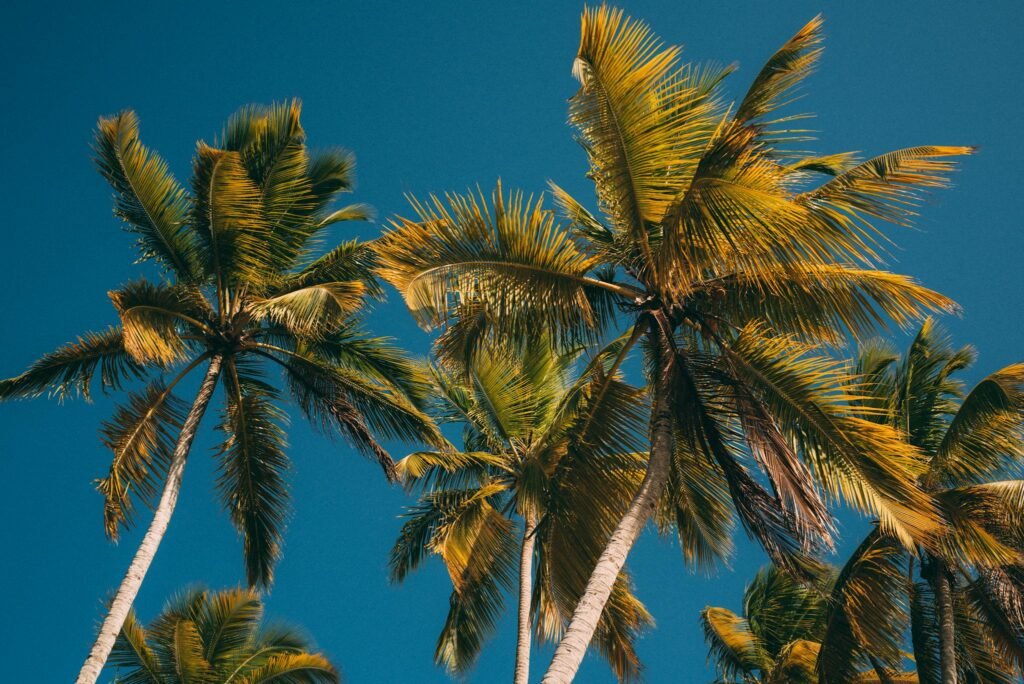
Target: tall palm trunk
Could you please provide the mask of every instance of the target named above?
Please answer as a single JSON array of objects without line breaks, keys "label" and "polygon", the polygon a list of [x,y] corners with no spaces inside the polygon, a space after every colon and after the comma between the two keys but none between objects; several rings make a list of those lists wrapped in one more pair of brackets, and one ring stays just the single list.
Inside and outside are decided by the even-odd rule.
[{"label": "tall palm trunk", "polygon": [[[541,684],[567,684],[573,680],[596,630],[599,621],[617,578],[633,545],[644,528],[658,500],[668,478],[673,444],[672,416],[669,401],[669,377],[672,366],[666,361],[659,370],[654,386],[654,398],[651,449],[645,476],[641,485],[598,560],[566,631],[556,650]],[[653,340],[657,345],[661,340]]]},{"label": "tall palm trunk", "polygon": [[533,552],[536,539],[536,523],[532,513],[527,513],[525,517],[524,532],[520,561],[518,620],[518,630],[516,656],[514,675],[514,684],[528,684],[529,678],[530,652],[531,646],[531,632],[530,609],[532,597],[532,570]]},{"label": "tall palm trunk", "polygon": [[938,559],[932,559],[933,585],[935,593],[939,623],[939,637],[941,680],[942,684],[957,684],[957,672],[955,642],[954,610],[951,581],[944,562]]},{"label": "tall palm trunk", "polygon": [[76,680],[76,684],[95,684],[125,621],[167,528],[178,498],[184,469],[191,446],[201,419],[211,399],[221,367],[222,357],[218,355],[213,357],[191,408],[184,422],[169,466],[163,491],[147,531],[116,593],[93,646]]}]

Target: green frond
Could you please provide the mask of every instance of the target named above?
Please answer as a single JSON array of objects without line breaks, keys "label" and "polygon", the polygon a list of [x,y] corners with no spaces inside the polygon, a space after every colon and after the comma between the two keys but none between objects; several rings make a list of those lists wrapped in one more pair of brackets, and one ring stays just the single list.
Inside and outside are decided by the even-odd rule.
[{"label": "green frond", "polygon": [[297,629],[281,626],[260,627],[264,609],[259,594],[252,590],[240,589],[212,592],[196,587],[172,597],[158,616],[145,628],[139,624],[134,614],[130,615],[119,635],[108,665],[116,667],[115,680],[120,684],[217,684],[223,682],[298,684],[338,684],[340,680],[336,669],[322,654],[314,653],[311,643]]},{"label": "green frond", "polygon": [[203,335],[211,329],[207,323],[210,311],[200,292],[186,286],[156,284],[140,279],[107,293],[120,317],[124,347],[139,364],[152,363],[162,366],[167,366],[186,358],[189,350],[188,343],[182,337],[183,333],[189,332],[195,335]]},{"label": "green frond", "polygon": [[935,146],[921,146],[894,151],[866,161],[840,174],[817,189],[799,195],[795,201],[813,207],[827,207],[848,215],[861,213],[901,225],[910,224],[923,191],[946,187],[948,174],[955,168],[955,163],[946,158],[971,154],[976,150],[970,147]]},{"label": "green frond", "polygon": [[684,188],[718,123],[719,109],[715,87],[725,72],[682,66],[678,63],[679,48],[663,46],[646,25],[624,16],[622,11],[605,6],[585,10],[582,19],[581,40],[573,71],[582,88],[570,101],[570,122],[576,128],[588,156],[601,210],[610,218],[611,226],[629,242],[630,266],[641,274],[655,267],[651,258],[655,227]]},{"label": "green frond", "polygon": [[744,592],[743,614],[765,652],[774,660],[780,660],[789,643],[802,640],[819,641],[825,624],[827,590],[832,578],[831,573],[822,569],[818,575],[804,582],[799,581],[790,574],[770,564],[759,570]]},{"label": "green frond", "polygon": [[771,659],[751,630],[748,622],[728,609],[717,607],[707,607],[701,613],[701,620],[705,640],[709,646],[709,657],[722,677],[727,679],[738,678],[760,671],[765,673],[771,666]]},{"label": "green frond", "polygon": [[834,264],[819,266],[804,266],[763,273],[738,272],[702,282],[693,297],[709,315],[708,320],[714,321],[719,316],[739,327],[762,319],[776,331],[811,341],[818,340],[840,345],[849,334],[862,338],[891,322],[903,327],[921,319],[926,312],[956,312],[959,308],[951,300],[919,284],[909,277],[883,271]]},{"label": "green frond", "polygon": [[312,653],[286,653],[270,657],[263,666],[248,673],[240,680],[240,684],[269,684],[273,683],[290,684],[338,684],[342,681],[339,673],[325,656]]},{"label": "green frond", "polygon": [[960,559],[969,566],[995,568],[1024,563],[1024,480],[1007,480],[942,490],[936,496],[948,523],[940,542],[944,557]]},{"label": "green frond", "polygon": [[291,465],[285,451],[284,412],[275,405],[278,400],[278,392],[258,378],[258,369],[242,365],[238,359],[227,358],[222,373],[225,388],[226,404],[220,428],[227,437],[219,449],[217,486],[222,502],[243,539],[243,550],[249,586],[267,587],[273,582],[273,567],[281,554],[281,544],[289,507],[289,496],[285,476]]},{"label": "green frond", "polygon": [[855,405],[859,397],[857,382],[847,366],[828,357],[812,353],[810,347],[783,336],[769,334],[761,326],[747,326],[725,353],[737,377],[753,389],[779,424],[786,427],[823,488],[861,510],[878,515],[885,530],[899,537],[907,545],[930,539],[937,529],[937,517],[934,503],[915,483],[926,467],[922,455],[893,428],[875,423],[857,415]]},{"label": "green frond", "polygon": [[[360,374],[315,357],[293,352],[281,359],[273,354],[266,354],[283,365],[294,401],[306,417],[328,434],[340,434],[350,439],[353,445],[378,460],[390,481],[394,479],[394,464],[390,456],[379,444],[374,434],[390,439],[424,442],[441,446],[445,441],[431,419],[406,398],[388,386],[374,383]],[[270,348],[277,352],[284,350]]]},{"label": "green frond", "polygon": [[569,338],[588,336],[599,321],[600,302],[621,296],[622,288],[587,276],[596,263],[582,252],[550,211],[543,208],[541,201],[525,197],[520,191],[503,196],[500,183],[493,193],[490,209],[484,196],[448,194],[444,201],[433,196],[429,204],[412,201],[419,220],[398,219],[377,243],[380,274],[398,289],[416,318],[425,328],[443,324],[460,303],[482,304],[513,338],[519,333],[535,332],[536,320],[550,320],[552,332]]},{"label": "green frond", "polygon": [[131,526],[133,496],[149,504],[157,491],[155,486],[163,479],[173,454],[178,435],[188,408],[187,404],[171,394],[171,388],[156,380],[142,393],[130,393],[127,403],[116,410],[114,416],[100,427],[101,440],[113,453],[108,475],[97,481],[97,488],[104,497],[104,529],[110,539],[117,539],[121,526],[127,528]]},{"label": "green frond", "polygon": [[195,612],[194,620],[200,634],[205,658],[215,668],[232,664],[237,658],[237,654],[251,646],[264,614],[264,609],[258,593],[250,589],[235,588],[208,594]]},{"label": "green frond", "polygon": [[288,288],[304,287],[326,283],[356,281],[361,282],[370,297],[383,297],[383,292],[374,272],[376,264],[376,254],[371,243],[350,240],[341,243],[304,267],[285,281],[283,287]]},{"label": "green frond", "polygon": [[965,398],[949,424],[938,447],[933,467],[942,482],[952,483],[978,482],[1007,465],[1018,467],[1024,460],[1024,364],[1013,364],[990,375],[975,386]]},{"label": "green frond", "polygon": [[334,330],[364,304],[365,286],[359,281],[349,281],[317,284],[277,293],[270,297],[253,299],[249,309],[257,321],[266,320],[279,325],[296,335],[314,338]]},{"label": "green frond", "polygon": [[403,458],[396,465],[397,478],[409,490],[433,491],[457,489],[484,484],[491,475],[509,471],[509,463],[504,456],[481,451],[463,452],[453,450],[427,451],[414,452]]},{"label": "green frond", "polygon": [[392,337],[372,337],[354,321],[350,320],[346,324],[329,334],[313,340],[303,340],[308,349],[319,356],[352,372],[365,375],[377,382],[392,386],[421,409],[430,391],[430,378],[424,364],[409,358]]},{"label": "green frond", "polygon": [[99,120],[94,143],[95,161],[101,173],[114,189],[114,212],[138,238],[137,245],[142,259],[153,259],[182,281],[199,281],[202,277],[195,236],[188,225],[189,200],[184,190],[170,173],[165,161],[140,143],[137,117],[134,112],[126,111],[115,116]]},{"label": "green frond", "polygon": [[739,124],[761,120],[787,103],[787,98],[792,98],[792,92],[812,71],[821,55],[823,18],[819,15],[810,21],[782,46],[766,63],[755,79],[736,110],[735,119]]},{"label": "green frond", "polygon": [[[147,634],[144,626],[140,624],[134,611],[130,611],[118,635],[108,661],[108,665],[118,669],[118,684],[163,684],[161,665],[147,641]],[[127,673],[122,674],[122,669],[128,669]]]},{"label": "green frond", "polygon": [[143,377],[145,368],[136,362],[125,348],[123,332],[120,327],[111,327],[101,332],[95,333],[90,332],[42,357],[21,374],[9,379],[0,380],[0,400],[19,398],[34,398],[48,392],[62,400],[68,396],[90,399],[92,382],[98,370],[101,388],[105,391],[120,389],[124,382]]},{"label": "green frond", "polygon": [[203,248],[208,270],[215,277],[220,297],[225,297],[223,290],[244,284],[261,284],[274,273],[274,254],[280,247],[268,224],[261,188],[251,179],[240,152],[222,150],[200,143],[197,148],[193,176],[193,192],[195,200],[191,219],[197,236]]},{"label": "green frond", "polygon": [[829,597],[826,627],[822,636],[818,668],[821,684],[839,684],[852,681],[860,670],[869,666],[869,656],[893,669],[901,666],[905,632],[908,626],[906,589],[907,575],[907,554],[895,540],[885,535],[876,527],[858,546],[838,575]]}]

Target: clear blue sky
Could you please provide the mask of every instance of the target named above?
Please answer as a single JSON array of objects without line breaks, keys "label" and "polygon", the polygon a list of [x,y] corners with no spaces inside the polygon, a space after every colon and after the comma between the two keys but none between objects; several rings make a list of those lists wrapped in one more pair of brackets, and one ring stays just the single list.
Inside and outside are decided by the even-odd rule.
[{"label": "clear blue sky", "polygon": [[[382,216],[406,209],[402,194],[491,185],[499,175],[506,185],[541,191],[550,177],[579,197],[590,197],[583,155],[565,122],[581,2],[264,2],[14,3],[6,8],[0,32],[4,105],[0,113],[0,188],[4,208],[0,279],[4,308],[0,376],[14,375],[36,357],[81,333],[115,321],[104,292],[137,275],[129,240],[110,213],[110,192],[91,165],[89,143],[96,117],[129,107],[139,112],[145,142],[161,151],[181,178],[186,177],[195,139],[213,137],[226,117],[242,104],[300,96],[311,145],[349,147],[359,158],[359,187],[354,199],[375,205]],[[868,155],[919,144],[977,144],[982,151],[965,162],[954,187],[925,205],[918,231],[892,230],[901,248],[893,266],[958,299],[966,315],[947,324],[959,340],[979,347],[981,371],[1022,359],[1021,119],[1022,5],[1018,2],[732,2],[623,2],[630,14],[647,19],[666,40],[685,44],[687,59],[740,63],[730,87],[738,98],[765,57],[815,14],[826,14],[828,41],[822,68],[810,83],[802,106],[818,113],[819,152],[859,150]],[[108,457],[97,439],[97,425],[112,412],[109,399],[91,403],[20,402],[0,406],[0,582],[5,594],[0,636],[6,655],[4,681],[69,682],[86,654],[105,594],[118,583],[139,538],[136,530],[115,547],[102,537],[100,499],[90,483],[105,471]],[[292,431],[294,514],[269,607],[272,614],[304,624],[352,682],[442,682],[446,676],[432,666],[432,649],[447,606],[447,578],[435,564],[398,588],[386,582],[386,558],[406,497],[384,485],[376,467],[296,423]],[[640,593],[659,624],[638,646],[651,683],[709,680],[696,612],[708,603],[737,605],[744,583],[764,557],[744,541],[732,568],[709,580],[686,573],[677,548],[650,535],[641,541],[631,560]],[[214,500],[209,453],[215,439],[207,429],[194,449],[177,513],[137,604],[146,619],[172,591],[197,580],[221,588],[243,578],[239,542]],[[423,354],[429,341],[394,297],[375,316],[374,329]],[[503,681],[512,669],[513,622],[505,620],[474,674],[474,681]],[[589,657],[579,681],[612,681],[605,664]],[[541,672],[549,651],[540,651],[533,672]],[[371,238],[379,227],[365,224],[356,232]]]}]

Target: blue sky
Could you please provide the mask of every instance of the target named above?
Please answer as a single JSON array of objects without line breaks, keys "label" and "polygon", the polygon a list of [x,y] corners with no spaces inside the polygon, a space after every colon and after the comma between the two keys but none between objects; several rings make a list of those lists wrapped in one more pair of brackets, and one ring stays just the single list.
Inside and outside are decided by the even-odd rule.
[{"label": "blue sky", "polygon": [[[226,117],[245,103],[301,97],[311,145],[349,147],[359,158],[359,186],[353,200],[374,204],[382,217],[407,210],[403,194],[492,185],[495,179],[537,192],[552,178],[577,197],[590,197],[583,155],[565,122],[581,2],[330,2],[274,3],[256,0],[245,3],[193,2],[16,3],[6,7],[0,38],[6,106],[0,109],[0,187],[4,209],[0,291],[4,293],[0,376],[14,375],[33,359],[84,331],[115,322],[104,292],[139,274],[128,237],[110,214],[110,192],[91,165],[89,145],[96,117],[129,107],[139,112],[143,137],[185,179],[195,140],[214,137]],[[966,313],[946,323],[958,341],[977,345],[981,373],[1021,359],[1024,237],[1020,210],[1021,94],[1023,5],[1017,2],[733,2],[622,2],[629,13],[647,19],[666,40],[686,45],[686,59],[740,63],[729,88],[738,99],[765,58],[813,15],[824,11],[828,37],[826,55],[800,106],[816,113],[820,153],[857,150],[869,155],[919,144],[973,144],[982,146],[955,177],[956,186],[926,203],[917,230],[889,229],[899,245],[891,266],[957,299]],[[94,403],[18,402],[0,406],[0,520],[4,520],[0,578],[6,594],[0,632],[7,681],[70,681],[87,651],[105,594],[118,583],[140,536],[137,530],[112,547],[102,536],[100,499],[92,484],[109,462],[96,431],[113,406],[102,396]],[[376,467],[296,422],[291,432],[294,512],[269,609],[272,615],[304,624],[352,682],[443,682],[447,678],[432,665],[433,645],[447,606],[447,579],[436,563],[397,588],[386,579],[386,558],[406,496],[385,486]],[[743,541],[731,568],[710,579],[688,574],[674,545],[648,534],[631,557],[639,592],[659,623],[638,645],[651,683],[709,680],[696,613],[706,604],[738,605],[743,585],[764,557]],[[243,579],[239,542],[212,494],[211,430],[204,430],[193,451],[177,513],[136,606],[148,619],[170,593],[193,581],[221,588]],[[374,317],[373,328],[422,355],[429,342],[394,296]],[[512,665],[513,621],[504,621],[473,675],[475,681],[507,680]],[[604,663],[588,657],[579,681],[612,682]],[[380,228],[363,224],[345,234],[372,237]],[[549,649],[535,657],[535,678],[543,669]],[[858,522],[846,514],[843,528],[857,530]]]}]

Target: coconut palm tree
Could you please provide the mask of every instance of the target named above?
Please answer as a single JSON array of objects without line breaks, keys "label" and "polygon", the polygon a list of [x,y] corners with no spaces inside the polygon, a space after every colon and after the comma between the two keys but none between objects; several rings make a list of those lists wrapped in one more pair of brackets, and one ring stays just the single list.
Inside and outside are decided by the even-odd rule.
[{"label": "coconut palm tree", "polygon": [[[136,280],[108,293],[121,322],[99,333],[90,333],[40,359],[20,375],[0,383],[0,398],[83,395],[87,398],[96,375],[105,391],[144,379],[144,390],[133,392],[102,429],[102,439],[114,451],[108,475],[100,480],[106,533],[113,538],[132,522],[133,499],[155,508],[150,524],[117,592],[77,682],[95,682],[162,539],[176,503],[189,449],[218,382],[223,386],[224,407],[218,428],[225,436],[217,455],[219,496],[242,537],[249,585],[270,585],[288,508],[284,419],[281,393],[269,380],[268,371],[282,371],[289,391],[302,414],[326,431],[340,434],[378,461],[392,479],[393,463],[376,438],[440,439],[430,420],[415,406],[424,379],[388,341],[368,336],[360,326],[359,312],[380,289],[372,273],[372,254],[366,244],[350,240],[316,257],[318,239],[330,224],[366,216],[364,206],[331,207],[332,201],[353,184],[353,159],[340,150],[311,154],[306,148],[298,101],[277,106],[245,108],[230,119],[217,146],[198,143],[190,193],[179,186],[162,159],[139,143],[137,117],[130,111],[100,120],[95,143],[97,165],[115,191],[115,213],[137,237],[139,252],[162,268],[159,280]],[[174,394],[194,370],[206,368],[191,405]]]},{"label": "coconut palm tree", "polygon": [[114,670],[114,684],[251,684],[275,682],[294,684],[337,684],[341,681],[337,670],[323,654],[315,652],[310,640],[297,629],[281,625],[262,626],[264,607],[259,593],[250,589],[236,589],[214,592],[196,586],[172,598],[157,617],[147,626],[140,623],[132,610],[121,629],[108,665]]},{"label": "coconut palm tree", "polygon": [[[821,21],[815,18],[771,57],[737,107],[725,107],[721,84],[728,70],[679,63],[679,48],[663,46],[645,25],[607,7],[586,10],[574,72],[583,86],[570,102],[570,117],[588,157],[601,215],[594,214],[556,185],[551,188],[566,222],[513,193],[511,199],[453,195],[413,202],[415,218],[397,218],[379,245],[382,275],[396,286],[425,328],[446,323],[464,302],[479,302],[507,335],[528,335],[544,328],[568,342],[619,322],[633,331],[623,355],[642,339],[652,396],[651,444],[645,477],[597,563],[544,682],[565,683],[574,677],[629,551],[655,509],[675,468],[683,482],[713,471],[748,531],[760,540],[777,563],[792,565],[793,552],[828,540],[829,516],[814,482],[881,517],[885,526],[910,544],[935,529],[932,503],[914,482],[921,465],[915,452],[893,430],[865,420],[846,401],[856,395],[842,366],[813,355],[815,345],[865,333],[886,319],[906,324],[927,309],[952,309],[952,302],[905,277],[877,270],[881,250],[871,218],[907,223],[922,190],[943,186],[953,156],[971,152],[966,147],[915,147],[859,162],[850,153],[818,157],[791,150],[790,142],[807,138],[777,112],[813,67],[820,52]],[[744,452],[771,478],[771,491],[761,486],[743,464]],[[469,323],[463,341],[485,345],[492,337]]]},{"label": "coconut palm tree", "polygon": [[[744,592],[742,616],[724,607],[706,607],[700,616],[710,659],[714,661],[719,675],[718,684],[818,684],[817,662],[827,622],[829,594],[836,578],[834,568],[821,566],[810,582],[799,582],[790,574],[770,565],[761,569]],[[846,681],[861,684],[917,684],[917,673],[872,669],[852,674]]]},{"label": "coconut palm tree", "polygon": [[[463,452],[433,451],[413,453],[397,463],[400,476],[409,487],[422,492],[417,504],[410,509],[391,556],[392,579],[400,582],[430,554],[444,561],[453,584],[448,616],[438,640],[435,661],[462,676],[471,668],[501,613],[506,593],[517,595],[518,635],[514,674],[516,684],[528,682],[531,631],[541,640],[558,639],[583,588],[592,566],[642,475],[642,460],[636,455],[644,440],[645,410],[642,390],[626,384],[611,363],[625,340],[617,340],[583,364],[580,349],[557,352],[541,335],[519,350],[491,346],[462,363],[433,368],[437,391],[437,414],[443,422],[462,426]],[[631,592],[629,576],[621,571],[598,627],[595,641],[620,680],[636,679],[640,665],[633,644],[636,635],[651,622],[649,614]]]},{"label": "coconut palm tree", "polygon": [[859,367],[872,394],[867,404],[876,411],[875,420],[897,427],[908,442],[927,455],[927,470],[920,475],[922,486],[936,498],[949,525],[938,545],[905,547],[877,525],[860,545],[843,570],[833,593],[834,610],[824,640],[821,671],[824,684],[845,682],[850,672],[870,656],[893,668],[899,665],[908,621],[920,680],[925,683],[1016,682],[1024,675],[1024,480],[1016,479],[1024,462],[1024,364],[1014,364],[990,374],[968,392],[953,375],[970,367],[975,355],[969,346],[957,350],[932,321],[926,321],[902,357],[884,343],[867,344],[860,354]]}]

